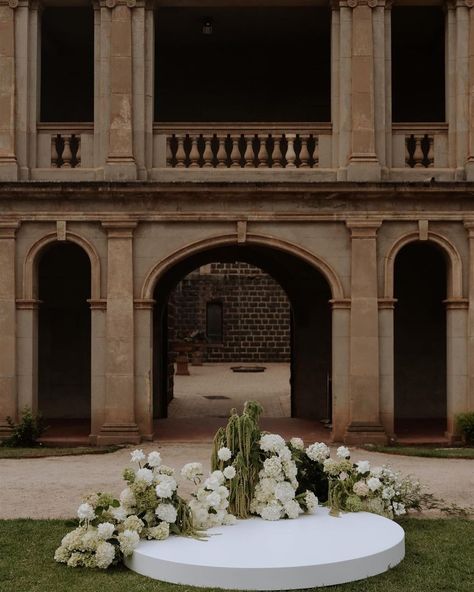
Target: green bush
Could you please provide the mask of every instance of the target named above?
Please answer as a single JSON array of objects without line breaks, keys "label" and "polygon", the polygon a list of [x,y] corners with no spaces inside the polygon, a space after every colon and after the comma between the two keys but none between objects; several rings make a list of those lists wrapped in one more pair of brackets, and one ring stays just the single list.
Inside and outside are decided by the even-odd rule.
[{"label": "green bush", "polygon": [[33,447],[38,446],[38,438],[44,433],[47,428],[44,423],[43,417],[39,414],[33,414],[30,408],[25,407],[21,413],[21,420],[16,424],[11,417],[7,417],[7,421],[12,430],[12,435],[2,443],[3,445],[9,447]]},{"label": "green bush", "polygon": [[462,435],[463,439],[466,444],[474,444],[474,412],[470,412],[457,415],[456,419],[458,428]]}]

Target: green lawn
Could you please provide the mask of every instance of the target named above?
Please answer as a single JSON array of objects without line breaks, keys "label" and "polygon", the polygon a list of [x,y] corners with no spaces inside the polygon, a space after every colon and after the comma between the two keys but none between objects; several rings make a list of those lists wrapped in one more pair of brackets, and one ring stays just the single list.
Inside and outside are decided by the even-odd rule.
[{"label": "green lawn", "polygon": [[449,458],[470,459],[474,459],[474,448],[470,447],[453,447],[441,448],[425,446],[394,446],[372,445],[367,445],[362,448],[370,451],[398,455],[425,457],[434,458]]},{"label": "green lawn", "polygon": [[[189,587],[161,583],[135,574],[122,567],[106,571],[68,568],[53,561],[54,550],[70,527],[63,521],[46,521],[17,520],[13,521],[0,521],[0,592],[186,592]],[[386,574],[355,583],[328,588],[332,592],[471,592],[474,588],[474,521],[455,519],[431,520],[407,518],[401,521],[407,536],[407,558],[398,566]],[[314,537],[324,537],[324,532],[315,532]]]},{"label": "green lawn", "polygon": [[101,454],[114,452],[120,449],[120,446],[110,445],[112,446],[102,446],[92,447],[88,446],[74,447],[53,447],[41,446],[29,448],[11,448],[4,446],[0,446],[0,459],[42,458],[56,456],[67,456],[91,454]]}]

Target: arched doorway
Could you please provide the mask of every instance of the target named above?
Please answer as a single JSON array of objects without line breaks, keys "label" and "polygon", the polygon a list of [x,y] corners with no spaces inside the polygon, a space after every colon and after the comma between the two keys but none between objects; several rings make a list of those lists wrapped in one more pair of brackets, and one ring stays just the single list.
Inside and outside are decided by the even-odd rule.
[{"label": "arched doorway", "polygon": [[444,254],[438,246],[431,242],[411,242],[403,247],[397,254],[394,265],[394,295],[396,300],[394,318],[394,408],[395,432],[398,436],[423,435],[428,437],[445,435],[447,416],[447,329],[445,300],[447,296],[447,262]]},{"label": "arched doorway", "polygon": [[332,358],[331,335],[331,289],[327,280],[321,272],[307,262],[292,254],[263,245],[248,244],[244,245],[229,245],[211,248],[198,252],[180,260],[161,275],[155,287],[154,296],[156,303],[154,314],[154,355],[153,384],[154,418],[163,418],[167,416],[171,377],[169,357],[168,312],[168,298],[178,283],[192,271],[215,262],[226,264],[240,262],[259,268],[274,279],[286,293],[291,306],[291,416],[318,421],[331,417],[331,362]]},{"label": "arched doorway", "polygon": [[87,437],[89,433],[91,410],[91,327],[90,308],[87,301],[91,296],[91,268],[89,256],[82,248],[71,242],[55,242],[45,247],[40,256],[37,269],[38,295],[40,302],[38,317],[38,409],[51,425],[51,430],[47,435],[55,432],[58,425],[62,434],[75,434],[87,425]]}]

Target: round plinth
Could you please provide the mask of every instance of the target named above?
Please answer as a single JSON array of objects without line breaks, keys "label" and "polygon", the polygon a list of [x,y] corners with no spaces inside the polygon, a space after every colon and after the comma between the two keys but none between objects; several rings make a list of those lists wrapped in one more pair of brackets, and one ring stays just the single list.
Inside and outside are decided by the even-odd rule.
[{"label": "round plinth", "polygon": [[209,531],[210,537],[206,542],[180,537],[171,537],[164,541],[142,541],[132,555],[126,561],[127,567],[140,574],[166,582],[204,587],[217,587],[225,589],[256,590],[286,590],[328,586],[358,580],[384,572],[399,563],[404,557],[404,531],[398,524],[382,517],[364,512],[345,514],[338,518],[329,516],[326,508],[320,508],[317,514],[302,516],[295,520],[265,521],[258,518],[240,521],[234,526],[217,528]]}]

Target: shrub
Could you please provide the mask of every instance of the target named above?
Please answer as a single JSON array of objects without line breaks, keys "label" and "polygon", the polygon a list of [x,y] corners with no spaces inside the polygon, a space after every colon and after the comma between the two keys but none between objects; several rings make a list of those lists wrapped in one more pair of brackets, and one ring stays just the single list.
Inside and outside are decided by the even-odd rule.
[{"label": "shrub", "polygon": [[47,428],[44,423],[44,420],[40,413],[34,415],[30,408],[25,407],[21,413],[21,420],[16,424],[11,417],[7,417],[7,421],[12,430],[12,435],[4,441],[3,445],[9,447],[34,447],[38,445],[38,438],[44,433]]},{"label": "shrub", "polygon": [[467,444],[474,444],[474,412],[468,412],[457,415],[456,419],[458,428],[462,434],[464,442]]}]

